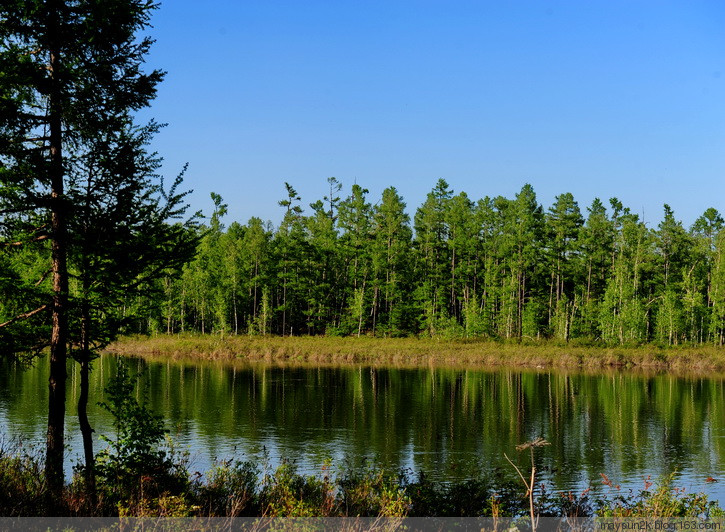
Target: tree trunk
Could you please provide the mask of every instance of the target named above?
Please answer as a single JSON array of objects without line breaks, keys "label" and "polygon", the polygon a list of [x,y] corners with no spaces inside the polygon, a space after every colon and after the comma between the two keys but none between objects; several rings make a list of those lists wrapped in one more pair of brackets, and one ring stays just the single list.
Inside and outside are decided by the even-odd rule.
[{"label": "tree trunk", "polygon": [[183,286],[183,278],[182,281],[182,293],[180,309],[180,321],[181,333],[185,332],[185,286]]},{"label": "tree trunk", "polygon": [[67,251],[67,232],[65,212],[64,179],[62,148],[61,89],[58,78],[59,64],[58,37],[58,15],[57,2],[52,2],[48,7],[48,27],[50,58],[49,124],[50,152],[49,176],[51,184],[52,263],[53,281],[52,328],[50,347],[50,366],[48,416],[45,474],[51,506],[56,507],[61,503],[64,484],[64,432],[67,343],[68,331],[66,315],[68,296]]},{"label": "tree trunk", "polygon": [[81,330],[80,377],[80,393],[78,403],[78,415],[80,430],[82,435],[84,452],[86,488],[90,499],[91,509],[96,505],[96,486],[95,465],[92,435],[94,431],[89,422],[87,414],[87,408],[89,396],[89,375],[91,359],[90,342],[90,331],[91,321],[89,304],[87,300],[82,303]]}]

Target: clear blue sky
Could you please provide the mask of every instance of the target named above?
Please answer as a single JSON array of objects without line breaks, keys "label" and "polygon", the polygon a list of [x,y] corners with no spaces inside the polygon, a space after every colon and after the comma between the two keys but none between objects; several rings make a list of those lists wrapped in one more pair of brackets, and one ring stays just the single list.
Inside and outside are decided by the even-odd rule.
[{"label": "clear blue sky", "polygon": [[166,0],[155,14],[149,34],[158,39],[147,64],[169,71],[148,116],[169,124],[152,146],[165,158],[164,173],[170,178],[188,161],[187,187],[193,188],[192,207],[210,212],[209,192],[219,192],[230,206],[227,223],[256,216],[279,224],[285,180],[301,193],[304,207],[326,194],[326,177],[337,176],[347,193],[354,181],[368,189],[374,204],[385,187],[397,186],[412,213],[441,176],[458,192],[465,191],[472,199],[500,195],[511,198],[528,181],[546,209],[560,192],[573,192],[583,212],[595,196],[606,200],[614,195],[654,226],[661,220],[662,204],[668,202],[688,227],[708,206],[725,212],[725,4],[722,0],[592,1],[384,1]]}]

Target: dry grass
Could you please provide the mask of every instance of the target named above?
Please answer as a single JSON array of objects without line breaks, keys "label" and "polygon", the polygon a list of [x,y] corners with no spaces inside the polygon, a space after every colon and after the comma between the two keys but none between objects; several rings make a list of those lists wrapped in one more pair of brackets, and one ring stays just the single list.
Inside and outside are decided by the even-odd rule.
[{"label": "dry grass", "polygon": [[422,338],[256,337],[244,336],[192,335],[178,335],[136,336],[123,338],[109,347],[110,352],[147,358],[162,358],[230,361],[265,362],[279,364],[358,365],[422,367],[431,366],[476,367],[504,366],[508,367],[592,369],[624,368],[694,374],[725,373],[725,348],[711,346],[664,348],[653,346],[625,347],[603,347],[577,346],[547,342],[525,344],[496,342],[489,340],[445,340]]}]

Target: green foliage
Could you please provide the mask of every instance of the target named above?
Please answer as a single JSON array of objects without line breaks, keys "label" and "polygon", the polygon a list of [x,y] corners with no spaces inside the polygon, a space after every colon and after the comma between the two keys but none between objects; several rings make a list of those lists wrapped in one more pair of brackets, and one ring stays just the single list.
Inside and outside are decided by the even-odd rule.
[{"label": "green foliage", "polygon": [[161,448],[166,434],[162,417],[151,412],[144,402],[139,403],[136,398],[136,391],[138,376],[132,376],[125,364],[119,362],[116,375],[104,390],[106,401],[98,404],[113,416],[115,432],[112,438],[103,437],[109,446],[97,455],[96,468],[99,482],[106,490],[104,496],[110,501],[119,503],[154,494],[158,496],[168,491],[177,492],[188,483],[186,471],[182,463],[175,461],[167,451]]},{"label": "green foliage", "polygon": [[46,474],[57,495],[63,487],[66,360],[69,354],[81,364],[81,388],[78,407],[79,424],[83,435],[89,485],[93,485],[92,429],[87,419],[88,373],[96,351],[109,343],[136,313],[147,316],[159,302],[158,281],[178,269],[193,256],[197,242],[194,220],[178,223],[186,209],[180,174],[167,190],[157,173],[162,160],[146,149],[161,126],[154,122],[137,125],[137,111],[149,106],[164,75],[161,70],[144,71],[143,65],[154,39],[137,34],[149,27],[151,14],[158,4],[133,0],[121,1],[59,0],[55,1],[5,2],[0,5],[0,254],[0,267],[6,267],[5,255],[32,254],[40,270],[30,269],[35,279],[24,280],[17,260],[0,279],[0,300],[6,301],[0,312],[0,347],[11,352],[38,352],[47,344],[50,348],[50,382]]},{"label": "green foliage", "polygon": [[[635,497],[624,496],[618,493],[611,499],[603,499],[596,512],[598,516],[605,517],[653,518],[690,517],[706,519],[723,518],[723,511],[715,501],[710,501],[703,493],[688,493],[685,489],[673,486],[675,472],[661,478],[654,490],[650,491],[654,483],[646,480],[644,489]],[[611,487],[611,482],[605,477],[605,483]],[[618,491],[618,487],[614,488]]]},{"label": "green foliage", "polygon": [[489,335],[488,322],[485,315],[478,298],[474,292],[469,299],[463,302],[463,326],[465,330],[465,336],[470,338],[475,337],[481,337]]},{"label": "green foliage", "polygon": [[203,477],[198,477],[196,485],[197,501],[203,515],[214,516],[228,516],[232,517],[256,515],[259,511],[259,500],[257,489],[259,472],[255,466],[249,462],[234,461],[230,460],[218,463],[206,474],[205,483]]},{"label": "green foliage", "polygon": [[[152,467],[145,467],[141,476],[124,485],[125,493],[112,484],[119,478],[111,475],[99,477],[100,500],[97,506],[90,507],[82,502],[90,496],[80,476],[64,491],[63,498],[52,511],[78,516],[180,517],[195,516],[224,517],[257,516],[298,517],[403,517],[407,516],[470,517],[525,517],[529,511],[527,496],[518,481],[498,474],[477,476],[468,480],[449,482],[435,481],[422,472],[413,478],[409,472],[392,473],[371,465],[347,469],[334,476],[332,464],[325,462],[317,475],[301,475],[293,463],[285,461],[272,472],[261,476],[258,468],[251,463],[231,460],[217,463],[204,475],[198,472],[190,482],[186,463],[169,456]],[[674,475],[665,476],[652,491],[654,483],[647,481],[643,490],[635,495],[623,492],[603,475],[605,480],[603,488],[588,488],[581,493],[555,492],[545,483],[537,486],[534,504],[536,515],[555,517],[691,517],[719,519],[725,516],[719,505],[701,493],[690,493],[673,485]],[[50,510],[45,506],[46,486],[42,479],[42,461],[35,455],[5,447],[0,450],[0,516],[43,516]],[[127,397],[128,385],[116,384],[114,393],[119,397],[108,402],[114,410],[136,411],[136,417],[149,418],[149,413],[138,415],[139,406],[132,406]],[[158,440],[131,445],[156,461],[154,447]],[[158,436],[159,427],[149,421]]]},{"label": "green foliage", "polygon": [[615,345],[725,343],[725,266],[722,216],[709,208],[688,232],[666,206],[662,223],[653,231],[614,197],[607,206],[595,198],[584,217],[571,193],[560,194],[546,211],[538,202],[532,186],[526,184],[513,199],[498,197],[473,201],[463,192],[455,194],[444,180],[439,180],[414,215],[414,231],[405,204],[394,187],[387,188],[375,205],[368,200],[368,191],[355,183],[345,197],[336,178],[329,181],[330,193],[303,211],[299,194],[287,183],[283,218],[278,228],[253,217],[245,226],[234,222],[226,229],[220,220],[227,207],[217,195],[210,227],[193,233],[202,240],[196,258],[184,268],[181,277],[169,272],[155,281],[156,290],[145,297],[126,298],[122,313],[145,315],[127,332],[164,331],[168,333],[190,331],[259,335],[412,336],[424,335],[447,339],[483,337],[521,342],[544,340]]},{"label": "green foliage", "polygon": [[339,514],[338,506],[339,502],[336,498],[334,484],[326,474],[322,479],[312,476],[304,477],[296,473],[296,467],[291,462],[285,462],[277,468],[273,474],[264,478],[260,497],[268,515],[272,517],[327,517]]},{"label": "green foliage", "polygon": [[416,480],[405,484],[405,492],[410,499],[409,516],[424,517],[452,517],[456,516],[467,517],[487,517],[505,515],[522,515],[526,510],[526,505],[516,485],[510,481],[501,478],[495,479],[484,477],[446,484],[434,482],[425,473],[420,473]]},{"label": "green foliage", "polygon": [[38,456],[32,452],[21,450],[4,442],[0,442],[0,516],[11,517],[17,516],[42,515],[46,509],[46,486],[43,480],[43,470],[42,463]]},{"label": "green foliage", "polygon": [[349,472],[339,480],[341,505],[345,510],[346,515],[353,516],[372,516],[393,517],[406,516],[410,508],[410,499],[399,479],[387,473],[383,470],[367,469]]}]

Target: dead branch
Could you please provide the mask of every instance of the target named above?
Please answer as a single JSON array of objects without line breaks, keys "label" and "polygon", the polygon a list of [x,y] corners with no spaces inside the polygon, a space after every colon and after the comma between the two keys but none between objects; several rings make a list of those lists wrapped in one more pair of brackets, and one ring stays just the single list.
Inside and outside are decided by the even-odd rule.
[{"label": "dead branch", "polygon": [[29,243],[41,241],[50,238],[49,235],[42,235],[28,241],[24,241],[10,242],[2,243],[2,245],[7,246],[19,246],[24,245]]},{"label": "dead branch", "polygon": [[0,328],[4,327],[13,323],[16,321],[28,318],[44,310],[48,307],[48,304],[45,304],[40,307],[31,311],[21,314],[15,317],[10,320],[0,324]]},{"label": "dead branch", "polygon": [[38,47],[38,48],[31,50],[28,51],[22,54],[24,56],[28,56],[37,55],[44,51],[45,50],[41,47]]},{"label": "dead branch", "polygon": [[44,272],[40,279],[33,285],[36,287],[38,287],[47,277],[53,270],[52,271],[52,268]]}]

